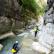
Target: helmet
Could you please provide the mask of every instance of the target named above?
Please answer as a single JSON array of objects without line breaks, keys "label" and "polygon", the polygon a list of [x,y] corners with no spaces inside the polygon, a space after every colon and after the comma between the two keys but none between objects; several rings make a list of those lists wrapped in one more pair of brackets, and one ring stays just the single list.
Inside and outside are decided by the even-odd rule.
[{"label": "helmet", "polygon": [[18,43],[18,41],[15,42]]}]

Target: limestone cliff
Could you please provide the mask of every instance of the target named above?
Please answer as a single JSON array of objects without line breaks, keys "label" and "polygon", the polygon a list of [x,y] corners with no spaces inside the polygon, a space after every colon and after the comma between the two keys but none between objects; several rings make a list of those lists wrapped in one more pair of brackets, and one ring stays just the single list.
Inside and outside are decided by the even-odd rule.
[{"label": "limestone cliff", "polygon": [[44,24],[50,23],[54,23],[54,0],[47,0],[47,7],[46,12],[44,16]]}]

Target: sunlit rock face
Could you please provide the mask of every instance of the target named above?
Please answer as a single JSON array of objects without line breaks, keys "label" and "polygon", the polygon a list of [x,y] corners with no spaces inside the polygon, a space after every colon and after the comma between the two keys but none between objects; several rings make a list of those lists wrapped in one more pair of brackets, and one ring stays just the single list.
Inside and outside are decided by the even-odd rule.
[{"label": "sunlit rock face", "polygon": [[39,20],[37,24],[38,25],[40,30],[41,30],[44,22],[43,16],[40,15],[39,18]]},{"label": "sunlit rock face", "polygon": [[38,46],[44,47],[45,51],[44,49],[45,53],[49,53],[53,51],[51,51],[54,47],[54,24],[50,23],[47,23],[45,27],[44,25],[42,28],[43,29],[39,31],[37,35],[38,42],[40,45]]},{"label": "sunlit rock face", "polygon": [[44,1],[40,0],[35,0],[36,2],[39,6],[39,7],[44,8],[42,7],[47,5],[47,0],[42,0]]},{"label": "sunlit rock face", "polygon": [[[43,19],[44,19],[44,22],[46,24],[45,26],[43,25],[42,29],[38,33],[37,35],[38,43],[46,49],[46,54],[48,53],[48,54],[50,53],[50,54],[53,54],[54,53],[54,49],[53,48],[54,48],[54,0],[47,0],[48,3],[47,3],[48,9],[47,9],[47,12],[45,14]],[[53,51],[51,51],[52,49]],[[47,49],[49,49],[47,50]],[[50,7],[51,6],[51,7]],[[48,50],[49,50],[49,51]]]}]

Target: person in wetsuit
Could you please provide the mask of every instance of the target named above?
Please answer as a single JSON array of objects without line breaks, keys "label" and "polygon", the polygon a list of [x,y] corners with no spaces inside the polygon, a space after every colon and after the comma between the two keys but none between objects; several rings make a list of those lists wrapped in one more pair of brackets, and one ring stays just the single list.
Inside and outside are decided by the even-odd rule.
[{"label": "person in wetsuit", "polygon": [[17,52],[13,52],[13,54],[17,54],[20,49],[18,41],[16,41],[16,44],[15,42],[12,49],[13,49]]},{"label": "person in wetsuit", "polygon": [[36,26],[35,36],[36,38],[37,33],[39,30],[38,26]]}]

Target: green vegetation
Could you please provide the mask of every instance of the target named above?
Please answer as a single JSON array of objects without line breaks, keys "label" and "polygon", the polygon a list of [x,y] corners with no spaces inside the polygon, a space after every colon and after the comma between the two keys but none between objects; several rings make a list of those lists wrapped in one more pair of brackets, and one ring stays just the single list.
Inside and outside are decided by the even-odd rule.
[{"label": "green vegetation", "polygon": [[[22,20],[26,21],[26,23],[28,19],[29,20],[32,18],[36,18],[34,19],[38,20],[38,16],[41,15],[43,15],[45,7],[44,4],[41,4],[43,2],[39,0],[39,2],[36,1],[38,0],[21,0],[22,6],[22,13],[21,11]],[[39,6],[41,5],[41,7]]]},{"label": "green vegetation", "polygon": [[36,12],[36,9],[38,6],[35,1],[36,0],[22,0],[23,6],[25,9],[28,9],[33,12]]}]

